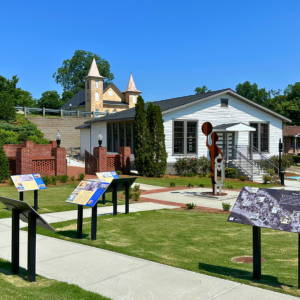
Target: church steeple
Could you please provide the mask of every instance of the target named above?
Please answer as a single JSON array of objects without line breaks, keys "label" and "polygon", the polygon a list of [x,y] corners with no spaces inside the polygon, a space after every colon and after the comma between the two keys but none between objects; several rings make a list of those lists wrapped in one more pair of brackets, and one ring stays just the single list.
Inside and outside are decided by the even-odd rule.
[{"label": "church steeple", "polygon": [[84,78],[91,77],[96,77],[105,79],[104,78],[106,77],[101,76],[98,69],[95,59],[94,57],[88,74],[87,77]]},{"label": "church steeple", "polygon": [[131,108],[135,106],[137,100],[137,96],[142,92],[138,90],[137,91],[133,77],[131,73],[126,90],[122,93],[125,95],[125,102],[129,104],[129,108]]}]

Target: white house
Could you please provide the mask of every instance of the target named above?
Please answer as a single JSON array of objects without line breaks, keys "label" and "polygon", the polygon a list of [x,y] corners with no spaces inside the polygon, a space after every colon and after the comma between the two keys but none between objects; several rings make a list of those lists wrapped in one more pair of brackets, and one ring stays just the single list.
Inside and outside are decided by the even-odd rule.
[{"label": "white house", "polygon": [[[230,89],[224,89],[203,94],[199,94],[153,102],[153,104],[161,106],[164,122],[165,142],[168,155],[167,161],[168,165],[167,173],[175,172],[173,166],[176,158],[184,156],[209,156],[206,144],[206,137],[202,132],[201,127],[204,122],[211,122],[219,138],[218,144],[223,151],[226,164],[237,169],[252,179],[258,181],[258,175],[262,173],[259,167],[261,162],[272,164],[268,157],[278,154],[278,141],[283,138],[283,122],[291,122],[289,119],[253,102]],[[127,110],[88,121],[76,128],[81,130],[81,154],[84,155],[85,149],[92,154],[92,149],[98,145],[97,137],[101,131],[103,138],[102,146],[107,147],[108,152],[117,152],[119,146],[129,146],[133,151],[133,124],[135,112],[135,107]]]}]

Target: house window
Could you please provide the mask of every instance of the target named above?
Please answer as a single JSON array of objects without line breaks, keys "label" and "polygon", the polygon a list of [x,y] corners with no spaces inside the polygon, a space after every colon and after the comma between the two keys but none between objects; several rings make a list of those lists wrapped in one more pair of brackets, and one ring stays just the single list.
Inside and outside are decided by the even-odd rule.
[{"label": "house window", "polygon": [[196,152],[196,141],[197,135],[196,137],[197,131],[197,122],[187,122],[187,153],[190,154],[195,154]]},{"label": "house window", "polygon": [[221,107],[228,107],[228,101],[230,100],[226,99],[221,99]]},{"label": "house window", "polygon": [[95,88],[99,89],[97,88],[99,88],[99,81],[97,80],[95,80]]},{"label": "house window", "polygon": [[87,101],[89,101],[89,93],[87,93]]},{"label": "house window", "polygon": [[132,150],[132,123],[126,123],[126,145],[127,147],[131,147]]},{"label": "house window", "polygon": [[133,104],[136,104],[136,95],[134,95],[132,96],[133,102]]},{"label": "house window", "polygon": [[107,124],[107,150],[108,152],[112,152],[112,124]]},{"label": "house window", "polygon": [[89,89],[89,80],[87,80],[86,83],[87,89]]},{"label": "house window", "polygon": [[255,128],[257,130],[256,131],[252,133],[252,145],[261,152],[269,152],[269,124],[267,123],[250,123],[250,126]]},{"label": "house window", "polygon": [[118,152],[118,124],[113,124],[113,150],[114,152]]},{"label": "house window", "polygon": [[97,91],[95,94],[95,101],[97,101],[98,103],[99,99],[99,93]]},{"label": "house window", "polygon": [[125,133],[124,129],[125,131],[124,126],[125,124],[124,123],[120,123],[119,125],[119,129],[120,143],[120,147],[126,146],[125,145]]},{"label": "house window", "polygon": [[174,154],[184,154],[184,122],[182,121],[174,121]]}]

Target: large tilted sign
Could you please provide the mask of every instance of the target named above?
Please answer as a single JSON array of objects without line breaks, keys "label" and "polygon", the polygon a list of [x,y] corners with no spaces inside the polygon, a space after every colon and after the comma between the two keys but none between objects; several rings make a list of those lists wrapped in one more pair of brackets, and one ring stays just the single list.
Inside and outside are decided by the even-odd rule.
[{"label": "large tilted sign", "polygon": [[12,274],[19,274],[19,265],[20,257],[19,259],[20,247],[20,235],[19,231],[20,227],[20,219],[24,222],[28,223],[28,244],[27,259],[28,279],[31,283],[35,281],[36,271],[36,227],[39,227],[56,232],[55,231],[52,226],[37,213],[28,203],[21,201],[0,196],[0,200],[8,209],[12,211],[12,245],[11,249],[12,265]]},{"label": "large tilted sign", "polygon": [[291,232],[300,233],[300,193],[295,191],[290,191],[248,187],[243,187],[235,203],[228,219],[229,222],[232,222],[249,225]]},{"label": "large tilted sign", "polygon": [[11,178],[18,192],[20,192],[36,190],[46,189],[46,186],[43,181],[39,173],[33,173],[35,174],[31,174],[17,175],[11,176]]},{"label": "large tilted sign", "polygon": [[261,227],[266,228],[290,232],[294,233],[298,233],[298,288],[300,288],[300,193],[295,191],[280,190],[249,187],[243,187],[235,203],[227,221],[252,226],[253,234],[253,278],[259,280],[261,279]]}]

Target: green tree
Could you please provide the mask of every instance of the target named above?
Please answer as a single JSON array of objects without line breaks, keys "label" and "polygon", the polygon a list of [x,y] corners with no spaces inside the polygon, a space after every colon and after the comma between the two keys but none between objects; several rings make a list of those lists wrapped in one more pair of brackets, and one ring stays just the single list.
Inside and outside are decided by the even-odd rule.
[{"label": "green tree", "polygon": [[63,103],[65,103],[74,96],[74,92],[65,90],[62,94],[62,99]]},{"label": "green tree", "polygon": [[150,103],[147,103],[147,109],[146,113],[147,127],[148,128],[147,135],[148,133],[147,142],[148,150],[145,165],[145,170],[146,176],[151,177],[155,176],[155,161],[154,163],[155,155],[155,149],[154,151],[155,144],[155,136],[154,134],[155,122],[154,118],[155,114],[155,108],[152,102],[148,102]]},{"label": "green tree", "polygon": [[11,95],[10,96],[9,92],[4,92],[0,93],[0,120],[4,120],[6,121],[14,119],[16,115],[15,111],[14,102]]},{"label": "green tree", "polygon": [[19,89],[19,93],[18,98],[14,101],[16,106],[22,106],[29,107],[33,107],[37,105],[37,103],[30,92],[17,88]]},{"label": "green tree", "polygon": [[148,154],[149,148],[147,139],[149,136],[147,124],[146,113],[144,101],[142,97],[138,95],[137,102],[135,107],[134,130],[134,149],[135,165],[137,170],[140,175],[145,176],[147,172],[147,168],[146,164],[148,161]]},{"label": "green tree", "polygon": [[154,176],[156,177],[160,177],[164,175],[166,171],[167,165],[167,153],[165,147],[165,138],[163,121],[162,116],[161,107],[157,105],[154,105],[154,111],[152,125],[151,130],[149,124],[148,125],[150,131],[153,136],[154,144],[153,143],[154,161]]},{"label": "green tree", "polygon": [[60,94],[59,96],[58,92],[53,90],[54,91],[47,91],[43,93],[41,98],[38,101],[38,107],[42,108],[43,107],[47,108],[58,109],[63,105],[63,101],[60,98]]},{"label": "green tree", "polygon": [[105,77],[107,82],[111,82],[114,78],[114,74],[110,72],[110,67],[109,63],[98,55],[94,53],[88,51],[80,50],[76,50],[72,58],[64,60],[62,66],[53,74],[53,78],[55,78],[56,83],[60,83],[64,90],[65,91],[72,91],[75,93],[85,88],[85,84],[84,77],[88,74],[93,58],[95,58],[100,74],[100,75]]},{"label": "green tree", "polygon": [[256,83],[252,84],[248,81],[243,82],[245,83],[239,83],[236,87],[236,92],[241,95],[248,99],[249,99],[261,105],[263,105],[267,106],[270,99],[270,92],[267,92],[265,88],[258,89],[258,87]]},{"label": "green tree", "polygon": [[203,87],[196,87],[194,91],[197,93],[195,94],[205,94],[203,93],[211,92],[211,90],[206,87],[206,85],[201,86]]},{"label": "green tree", "polygon": [[7,179],[8,179],[10,174],[9,171],[9,162],[5,152],[2,145],[0,145],[0,182],[2,182]]}]

